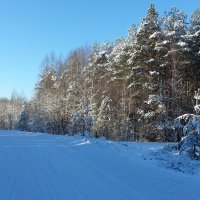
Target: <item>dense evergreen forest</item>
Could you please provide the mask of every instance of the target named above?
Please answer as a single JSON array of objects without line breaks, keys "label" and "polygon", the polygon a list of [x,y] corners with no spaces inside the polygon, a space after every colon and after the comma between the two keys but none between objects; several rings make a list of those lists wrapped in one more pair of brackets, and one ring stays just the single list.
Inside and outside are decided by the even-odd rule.
[{"label": "dense evergreen forest", "polygon": [[0,129],[17,129],[21,130],[46,132],[56,134],[66,134],[73,135],[79,133],[83,134],[87,133],[96,137],[103,136],[109,139],[117,140],[144,141],[179,141],[182,133],[175,128],[174,121],[178,116],[187,113],[194,113],[194,96],[195,92],[200,86],[200,9],[196,9],[189,20],[185,14],[174,7],[160,17],[156,11],[154,5],[151,5],[146,16],[139,26],[131,25],[127,38],[118,38],[115,42],[95,43],[89,47],[82,47],[74,50],[65,58],[60,58],[53,55],[47,56],[44,60],[40,77],[36,85],[33,98],[27,102],[22,98],[14,95],[10,100],[6,99],[0,99]]}]

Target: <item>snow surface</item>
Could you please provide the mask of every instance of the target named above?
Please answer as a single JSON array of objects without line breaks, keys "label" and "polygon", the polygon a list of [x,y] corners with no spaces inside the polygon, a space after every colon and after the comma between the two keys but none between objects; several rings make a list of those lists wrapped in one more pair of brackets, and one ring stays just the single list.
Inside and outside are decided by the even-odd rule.
[{"label": "snow surface", "polygon": [[172,200],[183,199],[192,200],[199,199],[200,193],[200,175],[198,172],[192,175],[187,173],[183,173],[172,168],[168,169],[162,164],[163,160],[163,155],[169,159],[177,157],[175,152],[171,158],[168,154],[162,152],[162,148],[165,144],[155,143],[142,143],[112,142],[101,139],[96,139],[88,137],[74,136],[73,137],[38,133],[30,133],[15,131],[0,131],[0,199],[5,200],[104,200]]}]

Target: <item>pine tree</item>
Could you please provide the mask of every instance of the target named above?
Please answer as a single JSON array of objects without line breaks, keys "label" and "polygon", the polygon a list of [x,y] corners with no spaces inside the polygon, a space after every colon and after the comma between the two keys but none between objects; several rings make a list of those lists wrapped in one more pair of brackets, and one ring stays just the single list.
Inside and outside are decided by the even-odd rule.
[{"label": "pine tree", "polygon": [[101,136],[106,136],[104,137],[109,138],[110,135],[113,131],[113,120],[115,120],[114,117],[112,101],[113,100],[108,97],[109,96],[105,96],[102,101],[101,105],[99,109],[99,111],[95,125],[95,127],[96,135]]},{"label": "pine tree", "polygon": [[163,46],[167,49],[164,58],[163,65],[167,66],[168,74],[168,78],[166,81],[166,98],[165,100],[169,113],[172,117],[176,116],[181,113],[183,113],[188,110],[185,109],[188,102],[187,97],[189,97],[186,87],[188,82],[184,80],[189,72],[188,70],[190,66],[189,53],[190,52],[189,43],[187,40],[187,28],[186,17],[184,13],[173,7],[165,16],[163,19],[163,32],[164,38]]},{"label": "pine tree", "polygon": [[196,89],[200,87],[200,72],[199,68],[200,64],[200,9],[196,9],[198,10],[195,10],[191,17],[190,21],[191,25],[190,31],[191,47],[192,50],[190,51],[192,52],[191,59],[191,68],[193,71],[192,75],[193,85],[194,85],[193,88]]},{"label": "pine tree", "polygon": [[90,53],[88,66],[85,68],[84,73],[85,85],[86,95],[85,93],[87,105],[86,107],[88,111],[87,116],[88,119],[92,120],[91,125],[92,125],[91,129],[96,136],[96,128],[95,128],[97,121],[97,117],[99,113],[99,109],[101,105],[101,101],[102,97],[107,92],[108,68],[107,70],[108,60],[108,56],[110,53],[112,46],[107,42],[102,45],[100,45],[97,43],[94,44],[91,49],[91,53]]},{"label": "pine tree", "polygon": [[[36,101],[35,102],[36,116],[40,113],[40,118],[42,119],[40,123],[43,121],[42,125],[43,124],[45,124],[43,128],[41,127],[43,131],[46,131],[51,133],[55,133],[56,131],[56,127],[55,123],[56,119],[56,112],[55,112],[57,104],[56,91],[56,86],[57,88],[56,81],[57,77],[56,76],[56,72],[53,65],[52,67],[51,64],[49,68],[49,66],[45,67],[41,74],[40,79],[37,85],[36,86],[35,93],[35,97]],[[37,117],[33,117],[35,118],[37,122]]]},{"label": "pine tree", "polygon": [[29,113],[28,106],[29,105],[25,104],[22,113],[21,111],[21,115],[18,123],[18,129],[22,131],[30,131],[29,118]]},{"label": "pine tree", "polygon": [[196,159],[197,157],[199,160],[200,156],[200,114],[199,116],[200,107],[199,103],[200,99],[200,89],[197,89],[199,90],[195,92],[195,96],[194,97],[196,100],[195,111],[196,109],[196,115],[190,114],[186,114],[178,117],[175,121],[177,126],[181,127],[183,130],[184,137],[182,139],[178,144],[179,153],[182,154],[186,154],[191,157]]},{"label": "pine tree", "polygon": [[141,110],[140,115],[139,121],[141,122],[141,126],[142,138],[143,139],[150,141],[173,141],[174,139],[173,134],[173,130],[171,126],[172,125],[172,121],[170,119],[167,115],[167,111],[165,105],[164,105],[160,96],[154,95],[149,95],[149,99],[148,100],[144,102],[144,110]]},{"label": "pine tree", "polygon": [[[138,117],[140,116],[140,112],[144,112],[145,106],[145,102],[153,95],[160,95],[160,91],[161,87],[159,76],[160,76],[160,69],[159,67],[161,62],[158,54],[156,48],[157,43],[160,42],[160,37],[161,33],[160,25],[158,19],[158,15],[153,4],[151,4],[146,17],[143,20],[137,31],[136,36],[136,49],[133,58],[135,62],[135,67],[132,68],[132,72],[134,75],[135,81],[129,86],[134,89],[136,97],[135,101],[137,102],[138,108]],[[146,124],[148,127],[148,124],[144,123],[142,119],[138,125],[138,131],[141,132],[141,124]]]}]

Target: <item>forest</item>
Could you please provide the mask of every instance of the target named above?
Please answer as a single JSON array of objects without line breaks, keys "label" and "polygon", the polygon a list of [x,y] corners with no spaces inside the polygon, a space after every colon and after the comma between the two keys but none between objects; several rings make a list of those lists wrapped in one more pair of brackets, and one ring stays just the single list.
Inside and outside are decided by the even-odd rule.
[{"label": "forest", "polygon": [[195,113],[194,107],[195,103],[194,95],[200,86],[200,9],[195,9],[189,20],[183,12],[174,7],[160,16],[152,3],[149,8],[147,14],[139,25],[132,25],[129,29],[127,37],[122,37],[117,39],[113,42],[107,41],[101,44],[97,42],[90,46],[81,47],[71,51],[65,58],[56,56],[53,54],[46,56],[43,62],[38,81],[35,86],[34,94],[32,99],[28,101],[22,97],[13,95],[11,99],[0,99],[0,129],[10,130],[15,129],[33,132],[45,132],[55,134],[66,134],[70,135],[81,134],[87,134],[97,137],[103,137],[113,140],[140,141],[180,141],[183,134],[179,127],[175,127],[175,119],[181,115],[188,113]]}]

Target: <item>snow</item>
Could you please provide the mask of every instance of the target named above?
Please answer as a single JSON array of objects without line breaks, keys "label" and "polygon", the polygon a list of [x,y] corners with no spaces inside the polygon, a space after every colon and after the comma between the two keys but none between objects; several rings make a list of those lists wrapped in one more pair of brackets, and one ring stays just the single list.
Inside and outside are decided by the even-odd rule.
[{"label": "snow", "polygon": [[170,31],[172,32],[169,32],[165,35],[169,36],[173,36],[176,35],[176,32],[174,31]]},{"label": "snow", "polygon": [[161,102],[161,98],[159,96],[155,95],[149,95],[149,97],[148,101],[146,101],[147,104],[151,104],[153,102],[159,102],[160,103]]},{"label": "snow", "polygon": [[155,71],[149,71],[150,75],[159,75],[159,72]]},{"label": "snow", "polygon": [[161,43],[165,45],[169,43],[169,40],[165,40]]},{"label": "snow", "polygon": [[182,47],[188,46],[187,45],[187,43],[185,42],[179,41],[177,44]]},{"label": "snow", "polygon": [[161,36],[161,32],[157,31],[155,32],[151,35],[150,35],[149,39],[155,39],[160,37]]},{"label": "snow", "polygon": [[151,63],[155,61],[154,59],[151,59],[145,62],[150,63]]},{"label": "snow", "polygon": [[[184,199],[191,200],[198,199],[200,192],[200,175],[197,169],[193,175],[184,171],[177,170],[170,165],[169,170],[162,162],[169,163],[168,159],[173,160],[175,164],[180,164],[178,160],[178,156],[176,152],[170,154],[162,151],[164,144],[158,143],[141,143],[113,142],[102,139],[96,139],[89,137],[52,135],[41,133],[31,133],[16,131],[0,131],[0,170],[1,174],[0,179],[0,199],[7,200],[36,200],[51,200],[55,199],[64,200],[100,200],[104,199],[109,200],[171,200]],[[183,169],[185,164],[191,161],[185,162],[183,158]],[[190,167],[195,165],[186,165]]]},{"label": "snow", "polygon": [[194,34],[196,37],[200,36],[200,30],[198,31]]},{"label": "snow", "polygon": [[184,114],[180,116],[175,119],[174,126],[177,128],[183,128],[189,121],[189,120],[195,116],[194,114]]}]

